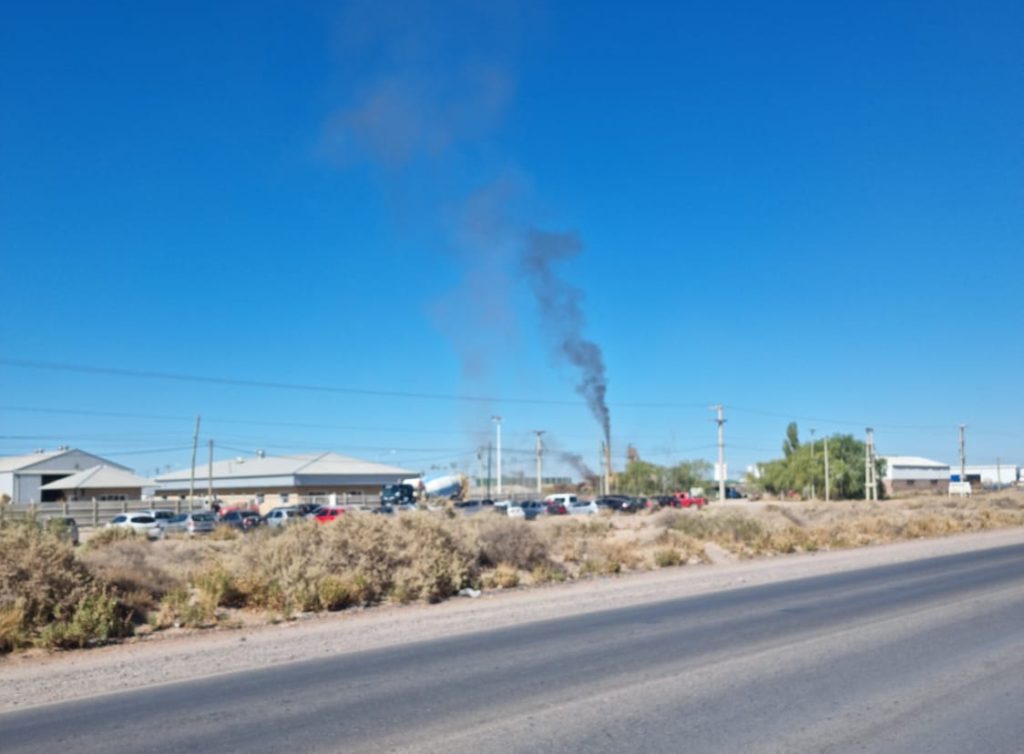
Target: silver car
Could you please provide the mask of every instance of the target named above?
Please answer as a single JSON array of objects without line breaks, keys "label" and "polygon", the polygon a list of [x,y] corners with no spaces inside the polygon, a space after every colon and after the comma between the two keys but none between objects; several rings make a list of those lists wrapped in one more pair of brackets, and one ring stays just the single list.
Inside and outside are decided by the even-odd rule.
[{"label": "silver car", "polygon": [[303,519],[303,515],[301,511],[298,507],[278,507],[273,509],[267,514],[265,518],[267,526],[273,528],[287,525]]},{"label": "silver car", "polygon": [[190,535],[213,532],[216,526],[216,518],[213,513],[201,512],[194,512],[190,513],[184,513],[174,516],[163,523],[163,531],[168,534],[173,533],[184,533]]},{"label": "silver car", "polygon": [[156,539],[162,536],[163,529],[152,516],[147,515],[140,513],[125,513],[115,516],[106,526],[109,528],[125,528],[130,529],[138,534],[142,534],[151,539]]}]

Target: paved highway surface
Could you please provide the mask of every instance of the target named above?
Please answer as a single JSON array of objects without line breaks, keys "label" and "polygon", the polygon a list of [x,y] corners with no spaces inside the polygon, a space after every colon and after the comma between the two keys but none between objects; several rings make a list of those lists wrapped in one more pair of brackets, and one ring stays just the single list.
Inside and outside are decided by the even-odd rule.
[{"label": "paved highway surface", "polygon": [[0,752],[22,752],[352,752],[375,751],[499,752],[947,752],[1024,753],[1024,546],[1011,546],[581,615],[384,650],[342,655],[0,714]]}]

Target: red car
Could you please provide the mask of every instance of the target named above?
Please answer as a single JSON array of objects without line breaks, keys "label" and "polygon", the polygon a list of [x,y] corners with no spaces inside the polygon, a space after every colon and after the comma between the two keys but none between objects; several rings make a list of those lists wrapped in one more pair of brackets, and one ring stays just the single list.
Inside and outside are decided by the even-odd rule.
[{"label": "red car", "polygon": [[325,506],[317,510],[314,517],[317,522],[324,524],[334,521],[345,513],[345,509],[341,507],[335,507]]},{"label": "red car", "polygon": [[674,496],[677,501],[676,507],[687,508],[694,506],[701,508],[705,505],[707,501],[704,497],[692,497],[689,493],[677,492]]}]

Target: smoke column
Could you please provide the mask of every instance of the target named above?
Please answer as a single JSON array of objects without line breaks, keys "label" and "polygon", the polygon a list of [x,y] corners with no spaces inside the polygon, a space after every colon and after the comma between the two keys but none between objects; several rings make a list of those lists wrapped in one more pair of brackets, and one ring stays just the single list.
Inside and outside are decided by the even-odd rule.
[{"label": "smoke column", "polygon": [[582,251],[582,244],[575,233],[556,233],[532,229],[527,233],[523,264],[530,286],[539,305],[543,326],[547,331],[555,334],[557,354],[581,371],[581,377],[576,386],[577,392],[584,397],[592,413],[601,426],[606,446],[610,448],[610,416],[606,400],[607,384],[605,364],[600,346],[583,336],[585,319],[581,305],[582,292],[558,277],[553,268],[553,263],[570,258]]}]

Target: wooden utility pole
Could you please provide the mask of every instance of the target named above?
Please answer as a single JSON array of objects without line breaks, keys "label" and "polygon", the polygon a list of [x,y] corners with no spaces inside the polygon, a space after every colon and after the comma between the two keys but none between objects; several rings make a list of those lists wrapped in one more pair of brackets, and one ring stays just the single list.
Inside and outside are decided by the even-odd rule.
[{"label": "wooden utility pole", "polygon": [[830,484],[828,439],[827,435],[824,439],[824,467],[825,501],[830,502]]},{"label": "wooden utility pole", "polygon": [[189,504],[189,511],[193,511],[194,505],[195,481],[195,472],[197,449],[201,420],[201,416],[197,415],[193,439],[190,476],[189,496],[188,500]]}]

